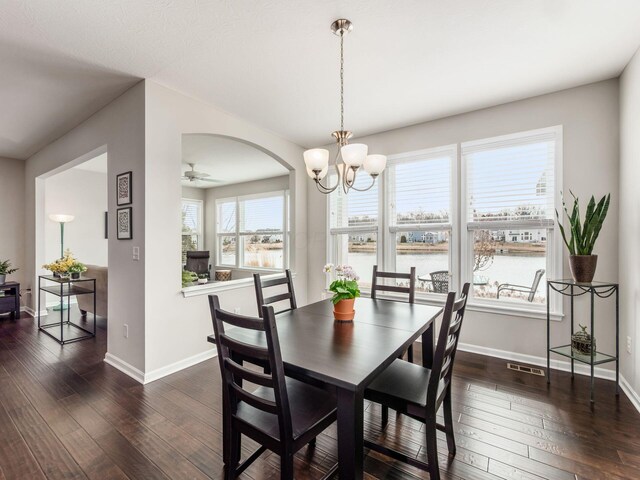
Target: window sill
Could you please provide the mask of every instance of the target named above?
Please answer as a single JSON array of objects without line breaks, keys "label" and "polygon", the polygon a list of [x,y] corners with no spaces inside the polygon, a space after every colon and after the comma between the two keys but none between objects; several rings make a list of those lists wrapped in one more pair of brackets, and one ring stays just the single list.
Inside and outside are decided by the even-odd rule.
[{"label": "window sill", "polygon": [[[467,308],[468,311],[515,317],[519,317],[540,320],[546,320],[546,311],[531,309],[524,307],[518,307],[468,303]],[[443,294],[441,299],[434,298],[434,295],[424,296],[416,295],[416,303],[421,304],[444,307],[445,301],[445,295]],[[402,300],[403,296],[390,294],[378,294],[378,298],[392,300]],[[552,312],[550,315],[551,320],[558,322],[563,320],[565,314]],[[371,292],[363,290],[361,293],[363,297],[369,297]],[[333,293],[325,289],[326,298],[330,298]]]},{"label": "window sill", "polygon": [[[204,295],[243,288],[253,287],[254,283],[252,277],[234,280],[214,282],[200,285],[195,285],[182,288],[181,292],[184,298]],[[273,278],[279,278],[282,274],[282,272],[261,276],[265,280]],[[292,277],[296,277],[295,272]]]}]

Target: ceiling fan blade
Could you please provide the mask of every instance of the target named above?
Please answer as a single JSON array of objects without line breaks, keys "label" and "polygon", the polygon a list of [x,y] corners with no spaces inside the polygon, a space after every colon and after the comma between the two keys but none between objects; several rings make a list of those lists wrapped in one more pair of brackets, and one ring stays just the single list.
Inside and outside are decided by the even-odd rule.
[{"label": "ceiling fan blade", "polygon": [[205,178],[198,178],[199,181],[207,182],[212,183],[224,183],[224,181],[215,179]]}]

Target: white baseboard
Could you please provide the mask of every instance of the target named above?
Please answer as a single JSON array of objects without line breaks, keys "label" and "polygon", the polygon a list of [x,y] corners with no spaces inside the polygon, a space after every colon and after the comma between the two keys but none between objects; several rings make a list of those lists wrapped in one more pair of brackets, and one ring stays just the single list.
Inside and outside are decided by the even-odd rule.
[{"label": "white baseboard", "polygon": [[633,389],[627,381],[624,376],[620,375],[620,386],[623,392],[624,392],[638,412],[640,412],[640,395],[636,392]]},{"label": "white baseboard", "polygon": [[146,373],[140,370],[119,358],[109,353],[105,354],[104,362],[119,370],[132,378],[142,384],[146,384],[190,367],[197,364],[215,357],[218,353],[214,348],[171,364]]},{"label": "white baseboard", "polygon": [[[513,352],[467,344],[459,343],[459,350],[477,354],[539,366],[546,368],[546,358]],[[621,373],[620,375],[619,382],[620,387],[637,411],[640,412],[640,396],[634,390]],[[598,378],[615,381],[615,370],[611,370],[600,367],[594,368],[594,376]],[[570,361],[551,359],[551,367],[556,370],[571,372],[571,367]],[[576,374],[590,376],[590,366],[576,362],[574,370]]]},{"label": "white baseboard", "polygon": [[[34,318],[37,318],[38,314],[38,312],[33,309],[32,308],[27,306],[23,306],[20,310],[25,312],[29,315]],[[41,316],[45,316],[48,314],[47,310],[41,310],[40,313]]]},{"label": "white baseboard", "polygon": [[149,383],[197,364],[217,356],[217,352],[215,348],[208,350],[171,364],[154,370],[144,374],[144,384]]},{"label": "white baseboard", "polygon": [[[541,357],[496,349],[468,344],[458,343],[459,350],[512,361],[520,362],[543,367],[547,367],[547,362],[546,357]],[[611,370],[600,367],[595,367],[594,372],[594,377],[615,381],[615,370]],[[571,362],[552,358],[550,363],[552,369],[571,372]],[[590,367],[575,361],[575,366],[574,370],[576,374],[585,375],[590,375]]]},{"label": "white baseboard", "polygon": [[126,362],[115,356],[107,352],[103,361],[124,373],[140,383],[144,385],[144,373],[140,370]]}]

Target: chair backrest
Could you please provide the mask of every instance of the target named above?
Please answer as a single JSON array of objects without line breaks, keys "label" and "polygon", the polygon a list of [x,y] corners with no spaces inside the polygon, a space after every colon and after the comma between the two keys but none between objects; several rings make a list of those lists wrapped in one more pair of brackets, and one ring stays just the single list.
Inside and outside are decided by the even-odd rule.
[{"label": "chair backrest", "polygon": [[[265,305],[270,305],[282,301],[289,300],[290,308],[279,311],[275,313],[281,313],[287,311],[296,309],[297,305],[291,271],[287,269],[284,277],[266,280],[263,281],[258,273],[253,275],[259,316],[262,317],[262,307]],[[286,284],[287,288],[286,292],[270,296],[265,298],[264,293],[264,289]]]},{"label": "chair backrest", "polygon": [[[223,400],[228,408],[225,408],[225,415],[236,416],[239,401],[243,402],[261,411],[277,416],[280,432],[280,438],[292,438],[292,424],[283,366],[273,307],[263,306],[262,318],[247,317],[221,310],[218,297],[210,294],[209,300],[223,384]],[[250,344],[234,339],[226,333],[225,328],[227,324],[238,329],[263,332],[266,340],[266,346]],[[243,387],[244,380],[273,390],[273,400],[255,395]],[[270,373],[264,373],[246,368],[238,358],[254,363],[268,363]]]},{"label": "chair backrest", "polygon": [[528,301],[531,302],[533,301],[540,282],[543,275],[544,275],[545,271],[544,269],[540,269],[536,271],[532,285],[531,290],[528,297]]},{"label": "chair backrest", "polygon": [[437,345],[434,357],[432,370],[427,393],[427,405],[435,405],[437,410],[450,384],[457,347],[470,287],[470,283],[465,283],[462,290],[460,298],[456,300],[456,293],[451,291],[448,295],[445,307]]},{"label": "chair backrest", "polygon": [[210,256],[209,251],[186,251],[186,264],[185,269],[189,271],[195,272],[197,274],[208,274],[209,260]]},{"label": "chair backrest", "polygon": [[[378,270],[378,266],[374,265],[373,270],[371,292],[371,298],[373,299],[377,298],[377,291],[383,291],[401,293],[405,293],[409,295],[409,303],[414,303],[415,297],[416,271],[416,267],[411,267],[410,273],[383,272]],[[377,281],[381,278],[401,279],[409,281],[409,285],[406,287],[395,285],[387,285]]]},{"label": "chair backrest", "polygon": [[434,293],[448,293],[449,287],[449,271],[435,271],[430,273],[431,280]]}]

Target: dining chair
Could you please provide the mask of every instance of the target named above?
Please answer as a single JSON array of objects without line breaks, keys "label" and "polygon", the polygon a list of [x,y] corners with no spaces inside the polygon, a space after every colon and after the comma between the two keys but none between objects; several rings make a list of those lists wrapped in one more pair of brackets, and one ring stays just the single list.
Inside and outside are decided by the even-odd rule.
[{"label": "dining chair", "polygon": [[[296,309],[297,305],[291,271],[287,269],[284,277],[266,280],[262,281],[260,274],[255,273],[253,276],[258,309],[258,315],[262,317],[262,306],[269,305],[279,302],[289,300],[290,308],[279,311],[275,313],[280,313]],[[264,293],[264,289],[286,284],[287,288],[287,292],[274,295],[265,298]]]},{"label": "dining chair", "polygon": [[[293,479],[293,458],[295,453],[307,444],[313,447],[317,436],[336,420],[336,397],[334,393],[285,377],[273,306],[262,306],[262,317],[255,318],[230,313],[221,309],[217,295],[209,295],[209,301],[223,384],[223,451],[226,480],[234,479],[238,476],[267,449],[280,455],[281,479]],[[245,331],[264,333],[265,345],[256,345],[235,339],[225,331],[225,324],[234,327],[233,333]],[[236,354],[261,362],[268,362],[270,374],[249,369],[236,361]],[[240,465],[241,435],[245,435],[261,445]],[[259,386],[255,389],[248,389],[243,380]],[[335,473],[339,466],[335,465],[327,474],[326,478]]]},{"label": "dining chair", "polygon": [[504,291],[509,291],[523,293],[527,294],[527,299],[529,302],[533,302],[536,293],[540,282],[545,272],[545,269],[540,269],[535,272],[533,281],[531,286],[516,285],[507,283],[498,285],[497,294],[497,298],[500,299],[500,293]]},{"label": "dining chair", "polygon": [[[440,476],[438,463],[436,429],[445,432],[450,456],[455,456],[456,450],[453,426],[451,390],[451,382],[453,367],[466,306],[470,284],[465,283],[460,297],[457,301],[455,291],[448,294],[433,362],[432,370],[412,363],[396,360],[376,378],[367,388],[364,395],[366,399],[425,423],[427,454],[427,463],[382,445],[366,440],[365,447],[429,472],[430,480],[439,480]],[[443,405],[444,425],[437,423],[436,417],[439,407]]]},{"label": "dining chair", "polygon": [[[416,271],[415,267],[410,267],[410,273],[384,272],[378,270],[378,266],[374,264],[373,269],[372,283],[371,290],[371,299],[377,299],[377,292],[384,291],[408,294],[408,300],[410,304],[414,303],[415,299]],[[384,279],[387,278],[397,280],[409,280],[409,286],[388,285],[384,283],[380,283],[378,279]],[[410,345],[407,351],[407,358],[409,362],[413,362],[413,345]]]}]

